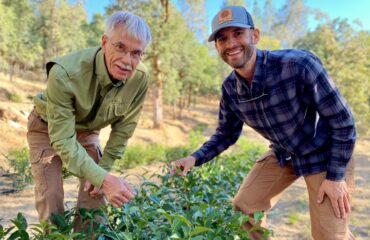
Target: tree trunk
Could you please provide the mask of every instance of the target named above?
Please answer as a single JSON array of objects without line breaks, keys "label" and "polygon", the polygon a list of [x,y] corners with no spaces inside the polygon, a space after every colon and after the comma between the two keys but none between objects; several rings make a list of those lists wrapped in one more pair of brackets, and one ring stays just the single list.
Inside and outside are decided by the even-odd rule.
[{"label": "tree trunk", "polygon": [[162,88],[157,85],[155,90],[154,91],[154,108],[153,123],[153,127],[158,129],[162,127],[163,114],[162,103]]},{"label": "tree trunk", "polygon": [[173,118],[175,121],[177,117],[176,114],[176,109],[177,111],[176,106],[176,102],[175,102],[173,103],[172,104],[172,112]]},{"label": "tree trunk", "polygon": [[154,63],[154,72],[153,70],[155,82],[154,88],[155,86],[153,97],[153,123],[153,127],[158,129],[162,127],[163,116],[162,101],[162,93],[163,83],[162,76],[160,68],[160,60],[158,56],[155,56]]},{"label": "tree trunk", "polygon": [[184,100],[182,93],[181,93],[179,101],[179,119],[182,120],[183,116]]},{"label": "tree trunk", "polygon": [[190,109],[190,108],[192,101],[192,93],[193,95],[192,90],[193,89],[192,84],[190,84],[188,90],[188,97],[187,102],[186,109]]},{"label": "tree trunk", "polygon": [[12,61],[9,67],[10,67],[9,70],[9,78],[10,82],[13,82],[14,73],[15,65],[16,64],[15,61]]}]

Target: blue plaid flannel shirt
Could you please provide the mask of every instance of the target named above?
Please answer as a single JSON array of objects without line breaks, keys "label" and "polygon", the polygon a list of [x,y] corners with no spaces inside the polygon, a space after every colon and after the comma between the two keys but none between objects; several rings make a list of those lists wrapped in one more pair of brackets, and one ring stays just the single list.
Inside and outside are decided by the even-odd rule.
[{"label": "blue plaid flannel shirt", "polygon": [[336,181],[344,178],[346,167],[352,155],[356,137],[354,119],[344,99],[327,73],[318,57],[306,50],[287,50],[267,51],[257,50],[256,67],[251,87],[247,85],[246,81],[234,71],[223,81],[218,122],[218,126],[214,134],[202,147],[192,154],[196,159],[195,165],[198,166],[212,159],[237,141],[242,131],[243,124],[245,123],[271,142],[270,147],[275,153],[281,166],[285,165],[290,161],[297,176],[307,175],[327,171],[327,179]]}]

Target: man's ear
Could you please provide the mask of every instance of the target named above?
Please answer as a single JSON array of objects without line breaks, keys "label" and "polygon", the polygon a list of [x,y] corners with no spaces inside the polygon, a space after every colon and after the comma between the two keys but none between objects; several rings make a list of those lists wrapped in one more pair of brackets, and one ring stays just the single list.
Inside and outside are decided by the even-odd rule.
[{"label": "man's ear", "polygon": [[101,47],[104,51],[106,46],[106,45],[108,41],[108,36],[104,34],[103,34],[101,38]]},{"label": "man's ear", "polygon": [[258,28],[254,28],[256,29],[253,29],[253,44],[255,44],[255,45],[259,42],[260,38],[260,30]]}]

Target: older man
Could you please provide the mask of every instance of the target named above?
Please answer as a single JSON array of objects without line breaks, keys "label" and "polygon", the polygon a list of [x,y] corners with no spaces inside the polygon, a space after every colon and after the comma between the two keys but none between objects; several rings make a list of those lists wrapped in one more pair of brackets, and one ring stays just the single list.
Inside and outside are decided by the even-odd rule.
[{"label": "older man", "polygon": [[[80,178],[80,185],[77,206],[89,209],[96,209],[105,203],[104,196],[113,206],[118,207],[132,199],[135,194],[129,183],[123,179],[113,175],[109,171],[115,159],[121,158],[128,140],[132,135],[137,124],[148,86],[148,76],[146,68],[140,60],[147,46],[151,40],[150,30],[142,18],[128,12],[119,11],[115,13],[108,19],[100,47],[81,50],[53,60],[46,64],[48,79],[46,91],[37,95],[34,99],[35,107],[29,117],[27,138],[29,143],[32,171],[36,185],[35,190],[36,207],[40,220],[47,220],[52,213],[64,213],[63,181],[61,172],[63,163],[70,172]],[[110,136],[103,153],[99,145],[99,130],[109,125],[111,126]]]}]

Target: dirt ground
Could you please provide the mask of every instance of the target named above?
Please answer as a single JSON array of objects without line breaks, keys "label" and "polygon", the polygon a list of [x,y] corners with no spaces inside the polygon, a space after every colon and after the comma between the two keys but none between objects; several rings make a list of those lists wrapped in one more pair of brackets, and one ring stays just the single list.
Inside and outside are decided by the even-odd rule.
[{"label": "dirt ground", "polygon": [[[16,78],[11,84],[5,75],[0,74],[0,129],[2,136],[0,143],[0,192],[8,188],[11,183],[9,178],[2,176],[6,171],[11,171],[7,162],[6,157],[11,150],[20,149],[27,146],[26,137],[26,123],[28,114],[32,108],[31,99],[34,94],[44,88],[45,83],[39,82],[31,82]],[[150,96],[148,96],[145,108],[138,126],[129,144],[136,143],[161,143],[171,146],[180,146],[186,143],[188,132],[199,123],[204,123],[208,125],[206,133],[211,134],[216,125],[218,100],[210,100],[202,101],[190,112],[185,112],[182,121],[173,119],[170,110],[166,108],[164,116],[164,127],[160,130],[151,129],[151,115]],[[273,230],[274,239],[310,239],[310,224],[308,212],[307,195],[304,181],[300,178],[284,193],[281,199],[269,216],[270,223]],[[354,194],[350,228],[358,239],[370,239],[370,190],[369,186],[370,176],[370,139],[359,139],[356,147],[354,156],[356,164],[356,190]],[[37,223],[37,214],[34,209],[33,186],[30,186],[23,190],[12,194],[0,194],[0,224],[8,227],[11,219],[16,217],[18,212],[22,212],[26,217],[29,223]],[[129,176],[129,181],[137,185],[141,179],[137,176],[146,172],[157,172],[163,166],[157,163],[150,166],[141,166],[126,171]],[[65,201],[69,207],[74,205],[77,191],[77,178],[70,178],[65,180],[64,186],[65,190]],[[251,130],[246,127],[244,133],[249,139],[264,144],[268,143]],[[103,146],[106,141],[109,133],[109,127],[101,131],[101,142]],[[22,100],[19,102],[12,102],[8,100],[11,95],[16,95]]]}]

